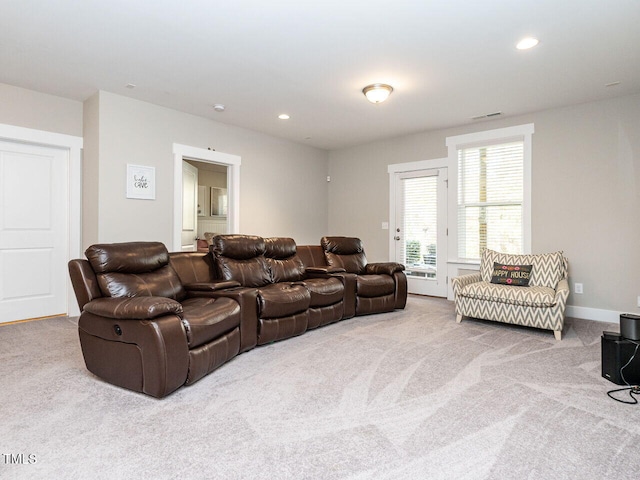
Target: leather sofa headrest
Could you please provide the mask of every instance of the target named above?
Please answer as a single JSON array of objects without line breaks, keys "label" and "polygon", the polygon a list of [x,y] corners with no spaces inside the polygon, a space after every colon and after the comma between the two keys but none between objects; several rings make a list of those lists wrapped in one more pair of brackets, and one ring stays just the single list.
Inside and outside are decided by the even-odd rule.
[{"label": "leather sofa headrest", "polygon": [[95,273],[108,273],[113,272],[133,274],[152,272],[169,264],[169,255],[166,246],[160,242],[125,242],[127,243],[104,244],[96,244],[89,247],[85,252],[85,254]]},{"label": "leather sofa headrest", "polygon": [[363,248],[361,240],[359,238],[338,236],[326,236],[321,238],[321,245],[326,252],[332,253],[338,255],[348,255],[363,253]]},{"label": "leather sofa headrest", "polygon": [[295,255],[297,250],[296,243],[292,238],[278,237],[273,237],[264,239],[266,248],[265,255],[266,257],[281,260],[286,259]]},{"label": "leather sofa headrest", "polygon": [[266,247],[264,239],[258,236],[242,235],[219,235],[213,238],[212,249],[216,256],[220,256],[227,257],[239,260],[249,259],[264,255]]}]

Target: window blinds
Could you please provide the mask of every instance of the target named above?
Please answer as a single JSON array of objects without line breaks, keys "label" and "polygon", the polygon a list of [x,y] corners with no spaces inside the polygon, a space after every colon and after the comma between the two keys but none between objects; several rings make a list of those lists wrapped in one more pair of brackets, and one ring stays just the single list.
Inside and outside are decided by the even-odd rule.
[{"label": "window blinds", "polygon": [[458,149],[458,258],[469,260],[479,260],[482,252],[486,248],[505,253],[523,253],[524,141]]},{"label": "window blinds", "polygon": [[420,176],[402,179],[403,199],[403,214],[404,218],[403,227],[402,257],[408,271],[426,271],[428,276],[435,275],[436,262],[437,236],[437,176]]}]

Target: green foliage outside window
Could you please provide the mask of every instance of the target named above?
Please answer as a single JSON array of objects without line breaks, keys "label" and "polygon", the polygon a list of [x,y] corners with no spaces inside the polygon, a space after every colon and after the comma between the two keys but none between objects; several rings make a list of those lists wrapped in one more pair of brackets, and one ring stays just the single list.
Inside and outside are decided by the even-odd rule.
[{"label": "green foliage outside window", "polygon": [[421,258],[421,245],[419,241],[415,240],[410,240],[406,242],[406,263],[409,264],[419,263]]}]

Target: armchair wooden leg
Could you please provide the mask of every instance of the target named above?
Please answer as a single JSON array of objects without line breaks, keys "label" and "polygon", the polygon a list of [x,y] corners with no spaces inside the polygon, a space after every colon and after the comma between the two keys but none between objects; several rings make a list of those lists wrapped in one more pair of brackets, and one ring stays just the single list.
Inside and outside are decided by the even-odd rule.
[{"label": "armchair wooden leg", "polygon": [[558,341],[562,340],[561,339],[562,331],[554,331],[555,339]]},{"label": "armchair wooden leg", "polygon": [[459,323],[462,321],[462,315],[458,314],[456,314],[456,322]]}]

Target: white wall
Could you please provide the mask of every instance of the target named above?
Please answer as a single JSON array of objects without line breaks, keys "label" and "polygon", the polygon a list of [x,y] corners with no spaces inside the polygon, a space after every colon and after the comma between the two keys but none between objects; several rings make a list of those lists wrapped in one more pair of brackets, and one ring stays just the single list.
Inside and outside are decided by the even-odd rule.
[{"label": "white wall", "polygon": [[83,107],[82,102],[67,99],[5,84],[0,83],[0,123],[34,129],[83,137]]},{"label": "white wall", "polygon": [[331,152],[329,156],[329,233],[336,235],[356,235],[362,237],[370,261],[388,260],[389,231],[381,230],[381,222],[388,220],[389,184],[387,165],[391,164],[447,157],[445,138],[449,136],[534,122],[532,174],[532,251],[537,252],[563,250],[569,259],[571,283],[584,283],[584,295],[571,294],[569,302],[573,306],[617,311],[640,312],[636,305],[640,287],[640,94],[580,105],[438,131],[426,132]]},{"label": "white wall", "polygon": [[[270,236],[291,236],[300,244],[317,243],[327,230],[327,152],[255,132],[105,92],[100,92],[86,102],[85,115],[97,115],[99,120],[85,118],[85,124],[97,125],[99,136],[85,141],[99,144],[97,158],[86,159],[94,163],[91,168],[98,173],[98,224],[93,236],[87,235],[83,244],[140,240],[158,240],[170,245],[172,241],[173,195],[173,143],[203,148],[210,147],[218,151],[242,157],[240,188],[240,229],[242,233]],[[156,200],[141,200],[127,199],[125,193],[126,163],[156,167]],[[91,108],[90,102],[97,102],[99,108]]]}]

